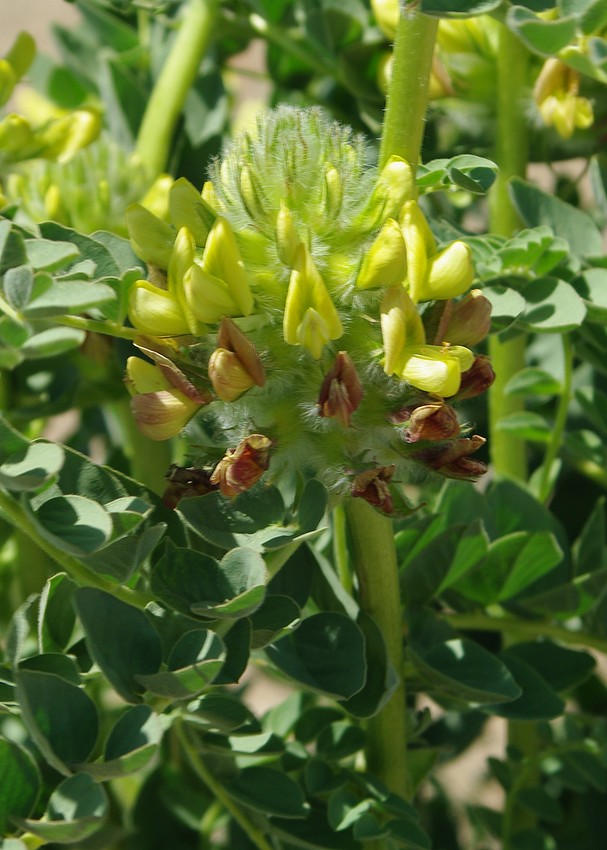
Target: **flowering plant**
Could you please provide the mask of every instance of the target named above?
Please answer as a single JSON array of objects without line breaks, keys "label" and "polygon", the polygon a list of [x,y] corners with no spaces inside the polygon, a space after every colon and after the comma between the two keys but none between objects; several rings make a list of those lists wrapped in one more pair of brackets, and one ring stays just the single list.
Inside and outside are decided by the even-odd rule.
[{"label": "flowering plant", "polygon": [[[209,850],[349,850],[598,849],[604,840],[591,805],[607,787],[605,692],[598,655],[607,651],[604,410],[606,169],[599,143],[603,123],[607,17],[601,0],[508,3],[480,0],[270,2],[201,0],[74,0],[83,25],[57,28],[62,63],[38,57],[32,36],[19,34],[0,63],[0,182],[0,620],[0,848],[54,847]],[[242,50],[261,41],[266,50],[254,73],[263,76],[267,92],[253,119],[236,101]],[[488,756],[485,732],[507,735],[507,746],[487,759],[482,791],[449,773],[466,749]]]}]

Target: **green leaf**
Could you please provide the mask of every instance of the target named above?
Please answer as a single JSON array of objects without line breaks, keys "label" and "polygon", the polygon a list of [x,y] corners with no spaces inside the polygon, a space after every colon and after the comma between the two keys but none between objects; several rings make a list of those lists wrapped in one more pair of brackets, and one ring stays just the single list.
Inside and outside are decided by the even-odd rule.
[{"label": "green leaf", "polygon": [[163,601],[185,614],[195,613],[209,618],[224,617],[237,619],[246,616],[259,608],[265,595],[265,564],[261,556],[249,549],[232,549],[220,563],[209,557],[193,550],[177,548],[171,544],[166,546],[163,554],[152,570],[152,589]]},{"label": "green leaf", "polygon": [[80,766],[82,770],[98,780],[110,779],[133,774],[148,766],[158,752],[163,729],[159,719],[148,706],[139,705],[128,709],[120,717],[112,729],[105,745],[104,760]]},{"label": "green leaf", "polygon": [[301,610],[295,601],[288,596],[276,595],[266,595],[262,605],[250,615],[252,630],[252,648],[260,648],[282,636],[295,622],[301,618]]},{"label": "green leaf", "polygon": [[[344,716],[343,711],[335,707],[315,705],[308,709],[299,712],[293,725],[293,731],[297,740],[304,744],[309,744],[316,739],[321,732],[331,724],[335,722],[344,721]],[[286,729],[285,733],[290,730]]]},{"label": "green leaf", "polygon": [[3,287],[6,298],[9,304],[18,311],[22,310],[29,300],[31,295],[34,283],[34,277],[32,268],[26,265],[23,265],[8,269],[4,276]]},{"label": "green leaf", "polygon": [[323,729],[318,736],[316,743],[316,751],[319,757],[335,762],[353,755],[364,748],[366,741],[365,732],[359,726],[355,726],[349,721],[339,721],[330,724]]},{"label": "green leaf", "polygon": [[24,722],[32,738],[48,762],[62,774],[70,773],[66,767],[86,761],[94,749],[98,731],[98,719],[95,705],[82,689],[51,673],[29,670],[21,670],[16,674],[17,696]]},{"label": "green leaf", "polygon": [[107,815],[108,803],[105,791],[88,775],[81,773],[69,777],[59,784],[50,797],[45,815],[42,820],[23,819],[20,823],[27,831],[44,839],[49,842],[71,844],[82,842],[100,829]]},{"label": "green leaf", "polygon": [[367,673],[364,685],[357,693],[341,703],[344,709],[354,716],[360,718],[367,718],[375,715],[389,699],[398,681],[394,671],[389,662],[383,635],[374,619],[361,610],[358,614],[356,622],[365,637],[365,654]]},{"label": "green leaf", "polygon": [[507,327],[515,321],[524,313],[526,305],[525,300],[521,294],[513,288],[500,285],[492,285],[490,286],[485,286],[482,291],[484,296],[490,301],[492,308],[491,319],[495,330],[501,330]]},{"label": "green leaf", "polygon": [[588,318],[593,321],[603,323],[607,320],[607,269],[599,268],[593,268],[584,271],[574,282],[579,293],[585,300],[584,302],[588,312]]},{"label": "green leaf", "polygon": [[420,826],[410,820],[396,819],[388,823],[389,835],[397,846],[403,847],[407,850],[430,850],[431,846],[430,839]]},{"label": "green leaf", "polygon": [[95,588],[86,587],[75,590],[75,601],[77,612],[85,632],[90,654],[114,688],[128,702],[140,702],[143,689],[136,677],[157,672],[162,658],[162,648],[159,635],[143,612],[115,598],[110,594]]},{"label": "green leaf", "polygon": [[365,643],[361,629],[346,616],[338,613],[319,613],[306,618],[294,632],[264,649],[270,661],[287,675],[314,691],[341,699],[350,697],[363,687],[366,677]]},{"label": "green leaf", "polygon": [[0,466],[0,484],[10,491],[29,491],[36,490],[49,482],[61,468],[64,460],[64,451],[58,444],[42,442],[31,443],[25,448],[7,458]]},{"label": "green leaf", "polygon": [[47,239],[55,241],[64,240],[76,246],[82,257],[91,260],[95,263],[95,276],[98,278],[119,276],[119,269],[107,248],[93,238],[80,233],[73,229],[54,222],[44,222],[40,224],[41,234]]},{"label": "green leaf", "polygon": [[218,493],[211,493],[205,496],[185,499],[180,502],[179,510],[190,526],[205,539],[217,546],[227,549],[250,545],[248,536],[283,520],[285,512],[283,500],[277,488],[259,485],[230,501]]},{"label": "green leaf", "polygon": [[523,369],[510,378],[504,388],[504,394],[509,395],[534,396],[548,396],[559,395],[562,390],[561,382],[542,369],[534,367],[528,367]]},{"label": "green leaf", "polygon": [[511,191],[516,208],[527,225],[532,226],[546,225],[552,228],[553,232],[567,241],[573,253],[583,257],[602,254],[602,236],[591,218],[584,212],[543,191],[535,186],[515,177],[510,184]]},{"label": "green leaf", "polygon": [[242,770],[238,776],[224,783],[223,787],[228,794],[242,804],[266,815],[272,815],[289,818],[305,818],[309,810],[302,791],[298,784],[287,775],[280,771],[265,767],[249,767]]},{"label": "green leaf", "polygon": [[73,328],[57,326],[49,328],[33,335],[21,346],[21,352],[25,358],[31,360],[57,356],[75,348],[79,348],[84,342],[86,335],[84,331]]},{"label": "green leaf", "polygon": [[507,432],[518,437],[520,439],[533,442],[546,443],[549,441],[552,435],[552,430],[548,422],[539,414],[529,411],[509,414],[500,418],[496,426],[498,430]]},{"label": "green leaf", "polygon": [[261,726],[254,714],[234,695],[219,691],[203,695],[189,707],[193,714],[197,725],[206,725],[208,729],[212,729],[231,734],[255,734],[263,732]]},{"label": "green leaf", "polygon": [[138,675],[137,679],[150,693],[173,700],[182,699],[190,699],[199,694],[211,684],[222,668],[225,658],[225,646],[221,638],[211,631],[201,629],[187,632],[181,636],[173,648],[168,660],[168,670],[146,675]]},{"label": "green leaf", "polygon": [[547,823],[561,823],[563,819],[563,813],[561,807],[555,797],[549,794],[542,788],[534,788],[522,789],[518,795],[518,801],[522,806],[543,821]]},{"label": "green leaf", "polygon": [[488,12],[500,5],[499,0],[420,0],[420,10],[428,14],[434,14],[442,16],[446,16],[450,13],[461,15],[472,16]]},{"label": "green leaf", "polygon": [[522,691],[512,677],[507,667],[495,656],[470,639],[450,636],[456,634],[443,623],[439,623],[430,612],[416,610],[411,617],[409,637],[410,641],[409,648],[413,661],[423,675],[443,695],[480,703],[489,703],[510,701],[519,697]]},{"label": "green leaf", "polygon": [[236,619],[249,615],[259,608],[265,597],[266,568],[264,560],[257,552],[243,547],[231,550],[224,557],[218,567],[218,579],[217,588],[210,589],[205,600],[191,604],[191,612],[205,617]]},{"label": "green leaf", "polygon": [[307,481],[302,493],[298,507],[297,516],[300,533],[304,534],[315,530],[323,519],[326,510],[327,502],[327,491],[323,484],[315,479]]},{"label": "green leaf", "polygon": [[[515,534],[497,541],[494,551],[507,540],[506,551],[506,560],[510,561],[511,567],[506,579],[499,592],[497,601],[504,601],[518,595],[528,586],[553,569],[562,559],[562,552],[554,536],[548,532],[541,532],[528,535],[522,532],[522,536]],[[502,551],[501,558],[505,557]],[[490,555],[490,564],[492,559]]]},{"label": "green leaf", "polygon": [[23,313],[27,318],[36,319],[65,314],[74,315],[115,300],[116,294],[112,288],[102,283],[85,282],[81,280],[70,282],[53,280],[49,275],[37,276],[31,299],[23,309]]},{"label": "green leaf", "polygon": [[58,496],[45,501],[32,515],[38,531],[44,538],[63,551],[77,556],[95,551],[107,543],[112,533],[112,522],[107,512],[97,502],[82,496],[69,495],[71,496]]},{"label": "green leaf", "polygon": [[77,686],[82,683],[79,670],[74,659],[61,653],[43,653],[28,657],[20,663],[20,670],[34,670],[57,675],[60,678]]},{"label": "green leaf", "polygon": [[605,512],[605,498],[601,497],[597,501],[580,534],[574,543],[572,548],[574,559],[574,569],[575,575],[579,576],[607,567],[607,526]]},{"label": "green leaf", "polygon": [[485,710],[511,720],[548,720],[559,716],[563,713],[565,705],[563,701],[554,690],[536,670],[513,653],[507,651],[500,653],[500,658],[507,666],[522,691],[519,697],[509,702],[491,706],[485,706]]},{"label": "green leaf", "polygon": [[507,652],[510,656],[514,655],[537,671],[556,692],[566,691],[586,680],[596,666],[596,662],[593,656],[585,651],[568,649],[547,639],[539,641],[518,643],[510,645]]},{"label": "green leaf", "polygon": [[28,816],[35,806],[41,787],[41,778],[36,764],[28,751],[14,742],[0,738],[0,835],[5,836],[12,831],[11,818],[23,818]]},{"label": "green leaf", "polygon": [[583,301],[570,284],[552,277],[544,277],[528,282],[521,291],[527,305],[524,315],[519,320],[519,324],[529,330],[537,332],[564,332],[572,330],[580,326],[586,315],[586,308]]},{"label": "green leaf", "polygon": [[525,8],[518,6],[514,6],[508,10],[506,20],[507,24],[531,50],[546,55],[551,55],[557,53],[574,39],[576,34],[576,21],[574,17],[560,17],[555,20],[549,20],[541,19]]},{"label": "green leaf", "polygon": [[79,257],[80,253],[77,247],[70,242],[65,242],[46,239],[26,239],[24,243],[29,264],[36,270],[41,270],[54,271],[63,267],[71,263]]}]

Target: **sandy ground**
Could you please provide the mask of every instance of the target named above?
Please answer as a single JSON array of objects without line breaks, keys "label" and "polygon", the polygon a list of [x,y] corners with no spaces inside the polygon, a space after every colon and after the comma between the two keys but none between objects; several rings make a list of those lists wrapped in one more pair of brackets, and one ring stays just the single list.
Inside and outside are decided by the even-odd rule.
[{"label": "sandy ground", "polygon": [[35,39],[40,50],[44,52],[53,52],[53,43],[50,26],[52,22],[59,22],[69,25],[76,23],[79,19],[79,14],[73,6],[65,0],[6,0],[0,0],[0,57],[4,54],[10,46],[16,34],[21,30],[27,30]]}]

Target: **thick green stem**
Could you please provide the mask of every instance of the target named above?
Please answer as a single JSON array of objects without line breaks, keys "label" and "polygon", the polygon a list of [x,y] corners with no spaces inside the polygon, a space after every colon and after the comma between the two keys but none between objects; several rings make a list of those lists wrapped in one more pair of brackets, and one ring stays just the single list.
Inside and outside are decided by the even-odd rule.
[{"label": "thick green stem", "polygon": [[424,129],[424,123],[428,100],[428,90],[438,19],[419,13],[413,4],[407,4],[399,21],[395,38],[391,75],[386,104],[386,109],[379,155],[379,167],[383,167],[391,155],[402,156],[415,168],[419,160]]},{"label": "thick green stem", "polygon": [[127,603],[143,609],[154,597],[143,592],[130,589],[113,583],[94,573],[72,556],[62,551],[44,538],[38,531],[33,521],[21,505],[4,491],[0,490],[0,515],[21,532],[26,535],[57,565],[60,570],[64,570],[74,581],[81,585],[100,588]]},{"label": "thick green stem", "polygon": [[390,790],[406,798],[410,796],[410,784],[407,763],[406,691],[403,676],[403,626],[397,561],[392,520],[381,515],[362,499],[350,499],[346,504],[346,512],[352,544],[353,564],[358,581],[360,608],[374,618],[383,635],[389,660],[398,678],[398,684],[393,694],[379,713],[368,721],[367,732],[368,740],[366,753],[368,769],[384,782]]},{"label": "thick green stem", "polygon": [[560,449],[566,424],[572,391],[573,365],[573,348],[568,334],[562,334],[562,341],[564,361],[563,386],[551,435],[546,451],[542,469],[539,491],[539,500],[546,503],[551,494],[553,483],[552,468]]},{"label": "thick green stem", "polygon": [[158,175],[166,168],[176,125],[180,117],[186,97],[195,79],[202,59],[212,38],[219,0],[190,0],[180,23],[180,28],[159,76],[155,84],[138,133],[136,151],[150,175]]},{"label": "thick green stem", "polygon": [[[506,26],[501,26],[500,31],[497,66],[498,91],[497,96],[497,134],[495,155],[500,172],[490,195],[490,230],[496,234],[509,238],[522,223],[509,195],[508,186],[512,176],[525,176],[528,160],[528,136],[523,98],[527,82],[528,50]],[[525,405],[522,397],[504,395],[504,387],[512,377],[525,366],[526,339],[523,335],[504,341],[492,336],[489,341],[489,351],[497,378],[489,393],[490,451],[495,474],[526,480],[527,474],[526,446],[524,442],[506,431],[499,431],[498,422],[505,416],[522,411]]]}]

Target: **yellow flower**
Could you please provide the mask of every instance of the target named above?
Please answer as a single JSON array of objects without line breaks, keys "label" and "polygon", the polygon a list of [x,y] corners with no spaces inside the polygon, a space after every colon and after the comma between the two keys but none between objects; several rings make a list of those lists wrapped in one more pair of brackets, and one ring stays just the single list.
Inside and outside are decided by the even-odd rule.
[{"label": "yellow flower", "polygon": [[317,360],[321,356],[324,345],[330,340],[340,338],[343,333],[343,327],[337,311],[321,277],[304,245],[300,245],[296,253],[296,257],[289,284],[283,320],[283,334],[286,343],[293,345],[303,345]]},{"label": "yellow flower", "polygon": [[588,99],[578,96],[579,86],[579,73],[554,57],[547,59],[536,81],[533,91],[533,95],[544,123],[548,126],[553,126],[559,135],[565,139],[570,138],[576,129],[584,129],[592,125],[594,120],[592,105]]}]

